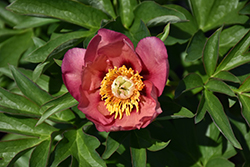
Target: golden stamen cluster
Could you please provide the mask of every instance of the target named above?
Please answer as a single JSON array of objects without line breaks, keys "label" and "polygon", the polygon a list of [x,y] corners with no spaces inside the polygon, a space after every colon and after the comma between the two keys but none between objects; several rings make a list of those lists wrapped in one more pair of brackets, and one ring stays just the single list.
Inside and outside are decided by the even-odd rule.
[{"label": "golden stamen cluster", "polygon": [[125,112],[128,117],[135,105],[136,109],[137,113],[139,110],[139,103],[140,91],[143,89],[144,85],[142,81],[142,76],[140,76],[138,72],[134,74],[134,70],[130,68],[128,70],[124,64],[123,66],[118,69],[115,65],[114,69],[109,69],[108,73],[106,75],[103,79],[101,83],[100,94],[102,98],[105,102],[106,107],[110,113],[110,115],[114,114],[115,112],[115,120],[119,114],[119,118],[120,120]]}]

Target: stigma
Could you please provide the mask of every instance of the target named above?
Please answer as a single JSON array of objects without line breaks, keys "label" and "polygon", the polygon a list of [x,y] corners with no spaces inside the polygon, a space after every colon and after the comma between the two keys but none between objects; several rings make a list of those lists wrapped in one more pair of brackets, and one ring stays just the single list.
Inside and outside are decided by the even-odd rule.
[{"label": "stigma", "polygon": [[137,71],[136,74],[132,68],[127,69],[125,65],[121,66],[123,67],[117,68],[116,65],[113,69],[109,69],[108,73],[106,75],[103,79],[101,83],[100,90],[101,99],[105,101],[105,105],[110,114],[110,115],[115,114],[114,118],[116,119],[119,115],[119,119],[123,118],[123,114],[125,114],[129,116],[135,106],[137,112],[139,111],[140,91],[143,89],[144,85],[142,81],[142,75],[141,77]]}]

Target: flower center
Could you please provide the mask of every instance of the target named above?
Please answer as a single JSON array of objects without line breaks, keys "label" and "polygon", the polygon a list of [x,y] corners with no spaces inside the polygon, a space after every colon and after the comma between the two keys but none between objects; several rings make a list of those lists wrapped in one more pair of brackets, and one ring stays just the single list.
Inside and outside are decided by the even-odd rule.
[{"label": "flower center", "polygon": [[102,100],[105,100],[105,103],[106,107],[110,113],[110,115],[115,114],[115,120],[119,114],[119,118],[120,120],[125,112],[128,117],[132,111],[133,107],[136,107],[137,112],[139,111],[140,91],[143,89],[144,85],[142,81],[142,76],[140,76],[138,72],[136,74],[131,68],[127,69],[125,65],[124,65],[118,69],[117,67],[114,67],[114,69],[109,69],[108,73],[106,75],[101,82],[100,93]]},{"label": "flower center", "polygon": [[133,81],[132,81],[125,76],[118,76],[113,82],[111,86],[112,92],[115,97],[123,99],[126,99],[131,97],[135,88]]}]

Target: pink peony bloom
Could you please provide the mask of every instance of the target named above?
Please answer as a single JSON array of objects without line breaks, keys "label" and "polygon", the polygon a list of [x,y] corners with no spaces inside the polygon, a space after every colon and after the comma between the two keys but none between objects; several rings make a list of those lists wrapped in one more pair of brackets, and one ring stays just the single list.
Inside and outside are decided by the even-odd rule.
[{"label": "pink peony bloom", "polygon": [[106,29],[100,29],[97,34],[90,42],[87,49],[77,48],[70,49],[65,55],[62,64],[62,74],[63,80],[68,90],[71,94],[79,103],[78,108],[85,114],[87,119],[91,120],[99,131],[113,131],[130,130],[144,128],[154,120],[162,111],[159,103],[157,99],[162,93],[165,86],[169,71],[169,67],[167,51],[163,42],[159,39],[155,37],[146,37],[139,42],[135,50],[130,39],[123,34]]}]

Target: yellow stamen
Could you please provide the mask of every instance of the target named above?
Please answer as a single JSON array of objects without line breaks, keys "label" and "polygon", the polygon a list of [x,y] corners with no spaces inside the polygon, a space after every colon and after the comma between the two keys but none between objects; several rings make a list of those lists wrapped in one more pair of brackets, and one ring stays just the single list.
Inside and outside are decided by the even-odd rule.
[{"label": "yellow stamen", "polygon": [[143,89],[144,85],[142,81],[142,76],[140,76],[138,72],[134,74],[134,70],[130,68],[128,70],[124,64],[123,66],[118,69],[115,65],[114,69],[109,69],[108,73],[106,75],[103,79],[101,83],[100,94],[102,96],[102,100],[105,100],[105,103],[106,107],[110,113],[110,115],[115,114],[115,120],[119,114],[119,119],[121,119],[124,113],[125,112],[127,116],[129,116],[134,106],[136,107],[136,111],[138,112],[139,108],[139,103],[140,91]]}]

